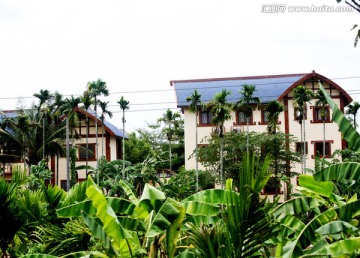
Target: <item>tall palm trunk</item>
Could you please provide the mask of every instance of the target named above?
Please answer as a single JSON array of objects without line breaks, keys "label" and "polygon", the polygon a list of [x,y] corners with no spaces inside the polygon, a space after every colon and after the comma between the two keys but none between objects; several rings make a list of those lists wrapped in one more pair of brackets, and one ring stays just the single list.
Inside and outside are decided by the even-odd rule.
[{"label": "tall palm trunk", "polygon": [[196,125],[195,130],[196,128],[195,135],[196,140],[195,138],[196,145],[195,148],[195,153],[196,169],[196,191],[197,193],[199,189],[198,174],[198,123],[197,125],[198,121],[198,112],[196,112],[196,120],[195,127]]},{"label": "tall palm trunk", "polygon": [[223,156],[224,142],[224,138],[225,137],[221,136],[220,141],[220,177],[221,189],[224,189],[224,177],[223,172],[224,174],[223,169]]},{"label": "tall palm trunk", "polygon": [[275,174],[274,172],[275,178],[275,183],[276,185],[275,190],[275,194],[274,198],[276,198],[278,194],[278,187],[279,189],[278,184],[279,186],[278,181],[278,156],[279,152],[278,147],[276,135],[276,121],[275,123],[274,132],[275,138],[274,147],[276,148],[275,153]]},{"label": "tall palm trunk", "polygon": [[[99,154],[98,149],[98,124],[97,109],[97,99],[95,94],[95,107],[94,105],[95,113],[95,127],[96,133],[95,131],[96,139],[96,156],[97,166],[98,164],[98,152]],[[98,175],[97,177],[97,182],[98,180]]]},{"label": "tall palm trunk", "polygon": [[246,117],[247,125],[247,130],[246,141],[247,139],[246,146],[246,150],[248,154],[249,152],[249,117]]},{"label": "tall palm trunk", "polygon": [[67,183],[67,191],[69,191],[70,187],[70,168],[69,164],[70,160],[69,161],[70,157],[69,142],[69,120],[67,116],[66,118],[66,161]]},{"label": "tall palm trunk", "polygon": [[303,139],[303,120],[301,120],[300,128],[301,140],[301,146],[302,144],[301,153],[301,172],[303,175],[304,171],[304,164],[303,159],[304,161],[304,155],[305,143]]},{"label": "tall palm trunk", "polygon": [[169,161],[170,165],[169,163],[170,168],[170,172],[172,175],[172,154],[171,143],[171,139],[172,135],[171,137],[171,131],[170,133],[171,127],[169,123],[169,134],[168,138],[169,142]]},{"label": "tall palm trunk", "polygon": [[56,165],[56,185],[59,185],[59,156],[57,153],[56,158],[57,158]]},{"label": "tall palm trunk", "polygon": [[43,150],[42,155],[43,153],[42,158],[45,159],[45,116],[44,114],[43,121]]},{"label": "tall palm trunk", "polygon": [[123,178],[124,180],[126,176],[125,173],[125,136],[124,138],[125,134],[125,109],[123,109],[123,116],[122,120],[123,130],[122,147],[122,158],[123,162],[122,167]]},{"label": "tall palm trunk", "polygon": [[88,143],[89,127],[89,119],[87,115],[86,116],[86,179],[88,175],[88,155],[89,147]]},{"label": "tall palm trunk", "polygon": [[104,157],[104,122],[102,119],[102,128],[101,126],[102,130],[102,157]]},{"label": "tall palm trunk", "polygon": [[323,117],[323,159],[325,156],[325,145],[326,141],[325,132],[325,120]]},{"label": "tall palm trunk", "polygon": [[[306,152],[306,136],[305,123],[306,119],[303,119],[303,136],[304,134],[303,141],[304,139],[303,144],[303,171],[304,169],[303,173],[305,173],[306,167],[306,161],[307,157]],[[304,115],[305,113],[306,115],[305,111],[306,112],[304,107]]]}]

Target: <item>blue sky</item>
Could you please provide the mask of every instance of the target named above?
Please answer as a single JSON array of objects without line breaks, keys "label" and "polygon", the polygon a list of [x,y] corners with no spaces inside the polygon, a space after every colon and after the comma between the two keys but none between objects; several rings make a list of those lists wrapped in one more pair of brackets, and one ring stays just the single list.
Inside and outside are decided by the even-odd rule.
[{"label": "blue sky", "polygon": [[[175,108],[175,94],[169,84],[169,80],[297,73],[316,71],[332,79],[350,93],[354,100],[360,100],[360,47],[353,48],[355,32],[350,30],[357,22],[360,26],[360,14],[356,12],[289,12],[289,1],[242,1],[186,0],[181,1],[167,0],[136,0],[132,1],[118,0],[96,1],[92,0],[62,1],[34,0],[0,0],[0,84],[2,89],[0,109],[14,109],[18,104],[18,98],[23,96],[23,105],[29,105],[35,99],[27,98],[43,89],[56,90],[65,95],[82,95],[88,81],[100,78],[107,82],[111,95],[103,100],[110,101],[110,110],[114,112],[113,124],[121,127],[121,116],[116,102],[122,95],[130,101],[130,109],[127,115],[127,128],[131,130],[146,126],[145,122],[153,122],[168,108]],[[339,7],[335,0],[294,1],[291,6],[322,6]],[[286,11],[279,13],[262,13],[265,4],[284,5]]]}]

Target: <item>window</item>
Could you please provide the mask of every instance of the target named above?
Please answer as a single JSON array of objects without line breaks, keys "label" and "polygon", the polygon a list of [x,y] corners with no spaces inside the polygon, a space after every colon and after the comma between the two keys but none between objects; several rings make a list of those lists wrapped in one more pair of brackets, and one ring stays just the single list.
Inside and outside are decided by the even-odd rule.
[{"label": "window", "polygon": [[[60,186],[63,190],[67,191],[67,180],[60,180]],[[77,183],[79,183],[87,180],[84,178],[79,178],[81,179],[77,179]]]},{"label": "window", "polygon": [[317,107],[312,107],[313,111],[313,121],[312,119],[311,123],[322,123],[323,121],[323,115],[324,117],[324,121],[328,123],[330,122],[329,107],[324,107],[324,111],[323,112],[323,108],[319,106],[315,106]]},{"label": "window", "polygon": [[200,117],[200,125],[210,125],[212,124],[212,120],[213,116],[209,111],[201,111],[200,114],[199,119]]},{"label": "window", "polygon": [[159,176],[157,177],[161,179],[162,178],[168,178],[172,177],[173,174],[171,173],[169,169],[162,169],[164,170],[160,171],[156,174]]},{"label": "window", "polygon": [[261,112],[261,122],[257,123],[260,125],[265,125],[269,123],[268,114],[270,113],[267,111],[262,109]]},{"label": "window", "polygon": [[60,185],[63,190],[67,191],[67,180],[61,180]]},{"label": "window", "polygon": [[[303,152],[303,146],[304,146],[303,142],[297,142],[296,145],[296,152],[302,154]],[[309,143],[305,142],[305,153],[308,154],[308,144]]]},{"label": "window", "polygon": [[92,160],[92,161],[96,160],[95,156],[96,158],[95,144],[89,144],[88,146],[88,150],[86,149],[86,145],[78,145],[80,146],[79,151],[79,159],[80,161],[84,161],[86,160],[86,156],[88,153],[88,160]]},{"label": "window", "polygon": [[[294,108],[294,120],[301,120],[300,117],[301,119],[300,113],[300,109],[298,108]],[[305,107],[305,112],[304,116],[302,120],[306,120],[307,118],[307,110]]]},{"label": "window", "polygon": [[[247,123],[247,119],[245,110],[238,110],[236,113],[236,124],[239,125],[246,125]],[[249,125],[253,124],[253,112],[251,111],[249,118]]]},{"label": "window", "polygon": [[[323,145],[324,147],[324,145],[323,141],[315,141],[311,142],[314,144],[314,154],[322,158],[324,154],[325,156],[325,158],[330,158],[331,154],[331,143],[333,143],[333,141],[325,141],[325,154],[322,152],[324,152]],[[312,158],[314,158],[314,155],[312,155]]]},{"label": "window", "polygon": [[280,180],[275,178],[276,177],[271,177],[265,186],[261,193],[261,194],[265,195],[266,194],[270,195],[279,194],[283,194],[283,191],[281,191],[281,185]]}]

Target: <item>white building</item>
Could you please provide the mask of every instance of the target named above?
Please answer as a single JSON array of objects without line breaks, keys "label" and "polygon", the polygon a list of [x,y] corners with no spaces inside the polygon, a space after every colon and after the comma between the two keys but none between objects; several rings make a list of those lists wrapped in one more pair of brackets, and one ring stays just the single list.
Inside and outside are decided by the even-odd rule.
[{"label": "white building", "polygon": [[[211,124],[211,114],[207,111],[200,111],[198,125],[198,143],[195,139],[195,114],[189,111],[189,104],[186,100],[196,89],[201,95],[201,100],[205,103],[213,99],[215,95],[224,89],[231,91],[229,98],[229,102],[237,102],[240,98],[239,92],[243,84],[249,84],[257,86],[254,95],[260,98],[263,105],[272,100],[277,100],[285,107],[285,111],[280,114],[278,124],[279,130],[287,134],[293,135],[299,139],[298,148],[300,145],[300,126],[295,115],[296,109],[293,102],[293,89],[299,85],[302,85],[316,93],[319,88],[319,80],[341,110],[344,111],[344,107],[352,102],[352,98],[336,83],[324,76],[313,71],[310,73],[261,76],[257,76],[226,78],[198,79],[192,80],[174,80],[169,83],[174,87],[177,99],[177,105],[181,108],[184,115],[185,143],[185,165],[186,169],[195,169],[195,158],[187,159],[193,152],[195,148],[206,136],[210,136],[215,127]],[[319,114],[320,107],[315,106],[316,100],[312,100],[311,104],[307,104],[306,117],[305,121],[306,127],[306,167],[314,169],[314,157],[317,152],[322,155],[323,149],[323,122]],[[342,149],[345,147],[341,134],[338,130],[337,124],[332,122],[331,117],[331,110],[327,107],[327,111],[326,130],[325,157],[329,158],[332,153],[337,149]],[[267,122],[263,110],[254,106],[250,124],[250,131],[259,132],[266,132]],[[232,119],[225,122],[225,131],[246,131],[246,122],[243,118],[242,114],[233,112]],[[300,164],[295,167],[294,171],[301,172],[301,166]]]}]

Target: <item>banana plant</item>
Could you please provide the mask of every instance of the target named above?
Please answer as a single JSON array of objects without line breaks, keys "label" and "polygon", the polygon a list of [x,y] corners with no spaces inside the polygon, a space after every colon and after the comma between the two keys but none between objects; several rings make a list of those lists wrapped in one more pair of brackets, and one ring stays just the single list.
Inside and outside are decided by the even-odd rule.
[{"label": "banana plant", "polygon": [[[272,213],[275,219],[279,221],[281,225],[281,232],[278,243],[277,256],[286,257],[356,257],[359,255],[360,243],[359,217],[360,213],[360,202],[356,194],[351,196],[340,196],[335,194],[336,190],[334,182],[340,183],[344,181],[348,181],[359,182],[360,176],[359,163],[353,162],[343,162],[343,163],[331,165],[318,171],[313,175],[301,175],[299,179],[300,186],[298,189],[301,195],[286,202],[275,209]],[[324,94],[327,101],[332,110],[332,120],[336,122],[343,137],[348,143],[351,150],[358,152],[360,151],[360,136],[336,105],[320,83],[320,89]]]},{"label": "banana plant", "polygon": [[[87,181],[86,191],[87,199],[77,202],[69,201],[70,204],[57,210],[59,217],[82,217],[94,236],[102,242],[107,255],[112,256],[120,254],[125,257],[131,257],[133,252],[145,252],[146,249],[150,257],[157,257],[161,245],[168,257],[174,257],[177,250],[177,243],[182,227],[187,215],[195,216],[217,216],[220,211],[219,205],[193,200],[187,200],[182,203],[166,197],[164,193],[149,184],[145,185],[142,196],[138,199],[125,182],[119,181],[127,195],[129,200],[113,197],[105,197],[97,187],[90,176]],[[145,238],[142,245],[136,233],[139,228],[145,232]],[[222,195],[218,195],[217,201],[214,202],[219,203]],[[118,217],[114,214],[119,214],[123,216]]]},{"label": "banana plant", "polygon": [[[360,235],[358,216],[360,215],[360,202],[355,195],[350,200],[346,200],[340,196],[334,194],[335,187],[332,181],[320,182],[316,182],[312,175],[301,175],[299,179],[300,186],[298,189],[302,195],[287,201],[275,209],[272,213],[275,219],[279,221],[281,225],[281,233],[278,239],[277,257],[295,257],[332,256],[347,255],[359,255],[356,250],[360,248],[360,242],[357,240]],[[354,246],[350,248],[343,248],[347,243]]]}]

